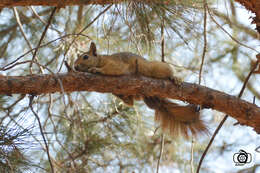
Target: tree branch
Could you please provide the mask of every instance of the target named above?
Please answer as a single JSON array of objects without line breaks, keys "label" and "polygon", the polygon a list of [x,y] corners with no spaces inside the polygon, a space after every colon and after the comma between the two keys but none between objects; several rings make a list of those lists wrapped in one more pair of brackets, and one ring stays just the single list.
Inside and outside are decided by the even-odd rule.
[{"label": "tree branch", "polygon": [[[127,2],[124,0],[84,0],[86,1],[78,0],[64,0],[60,1],[54,0],[36,0],[38,1],[32,0],[1,0],[0,3],[0,8],[6,7],[23,6],[50,6],[61,7],[77,5],[78,6],[93,4],[94,5],[100,5],[117,4]],[[260,1],[258,0],[234,0],[237,2],[241,4],[248,10],[255,14],[255,17],[252,17],[254,25],[255,23],[256,25],[256,29],[260,34]],[[130,2],[132,1],[137,2],[141,2],[149,4],[150,3],[164,4],[166,5],[170,2],[167,0],[127,0]]]},{"label": "tree branch", "polygon": [[[5,7],[24,6],[57,6],[55,7],[63,6],[82,5],[86,5],[93,4],[100,5],[115,4],[127,2],[128,1],[122,0],[84,0],[86,1],[78,0],[64,0],[60,1],[54,0],[36,0],[38,1],[32,0],[18,0],[20,1],[14,0],[1,0],[0,5],[0,7]],[[139,2],[150,3],[167,4],[169,3],[168,0],[163,0],[165,1],[159,0],[128,0],[130,1]]]},{"label": "tree branch", "polygon": [[[98,75],[80,72],[73,72],[69,73],[65,73],[52,75],[39,75],[17,76],[0,76],[0,94],[32,94],[37,95],[58,92],[62,92],[63,86],[64,92],[83,91],[94,91],[104,93],[111,93],[129,95],[137,95],[135,94],[150,96],[159,96],[159,97],[175,99],[185,101],[194,104],[201,105],[205,108],[211,108],[229,115],[238,120],[240,124],[253,127],[256,132],[260,134],[260,108],[253,104],[240,99],[234,96],[212,89],[200,85],[183,82],[180,87],[175,85],[170,81],[166,80],[154,79],[141,76],[122,76],[118,77]],[[59,79],[62,83],[62,88],[60,84]]]}]

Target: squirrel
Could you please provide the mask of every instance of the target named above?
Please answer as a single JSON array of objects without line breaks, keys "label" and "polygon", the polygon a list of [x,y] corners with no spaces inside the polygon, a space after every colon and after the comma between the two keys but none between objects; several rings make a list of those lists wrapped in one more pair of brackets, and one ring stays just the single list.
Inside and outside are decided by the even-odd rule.
[{"label": "squirrel", "polygon": [[[171,67],[167,63],[163,62],[155,61],[149,61],[141,56],[128,52],[123,52],[117,53],[110,55],[98,55],[95,43],[92,42],[90,46],[89,51],[78,56],[78,59],[74,62],[74,67],[76,71],[95,73],[99,73],[105,75],[121,76],[122,75],[131,75],[136,74],[148,77],[160,79],[168,79],[172,80],[175,84],[179,85],[180,83],[178,78],[174,77]],[[162,128],[162,130],[170,133],[170,135],[175,136],[181,134],[188,138],[191,133],[195,136],[200,133],[208,133],[208,129],[202,120],[201,120],[199,107],[197,105],[189,104],[184,106],[174,103],[167,99],[154,96],[125,95],[124,95],[114,94],[118,97],[125,103],[128,105],[133,106],[134,100],[143,100],[148,107],[155,110],[155,121],[159,122]]]}]

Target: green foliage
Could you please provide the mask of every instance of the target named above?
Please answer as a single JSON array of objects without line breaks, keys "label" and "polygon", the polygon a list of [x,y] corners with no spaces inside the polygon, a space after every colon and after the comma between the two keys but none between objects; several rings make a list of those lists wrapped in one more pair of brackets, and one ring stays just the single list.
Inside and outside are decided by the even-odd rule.
[{"label": "green foliage", "polygon": [[[137,126],[135,112],[133,108],[126,107],[117,101],[113,102],[104,103],[95,108],[94,108],[88,104],[82,104],[83,109],[73,113],[73,119],[70,124],[62,123],[58,125],[59,131],[63,134],[64,138],[62,142],[63,146],[59,148],[56,157],[56,161],[60,172],[66,170],[69,172],[73,171],[82,172],[98,170],[102,169],[106,170],[118,163],[126,169],[129,167],[134,167],[134,164],[128,164],[131,162],[136,161],[136,159],[140,160],[140,163],[147,159],[149,153],[140,155],[138,144],[143,139],[136,138],[137,131],[140,127]],[[129,159],[129,162],[125,161]],[[117,170],[120,168],[114,168]],[[73,164],[71,161],[72,158]]]},{"label": "green foliage", "polygon": [[10,127],[2,126],[0,128],[0,168],[1,172],[11,173],[16,172],[21,172],[27,169],[28,169],[28,165],[31,163],[29,161],[23,153],[23,150],[26,145],[26,143],[24,139],[29,137],[28,130],[29,129],[26,129],[22,130],[21,128],[17,127],[14,129],[10,129]]}]

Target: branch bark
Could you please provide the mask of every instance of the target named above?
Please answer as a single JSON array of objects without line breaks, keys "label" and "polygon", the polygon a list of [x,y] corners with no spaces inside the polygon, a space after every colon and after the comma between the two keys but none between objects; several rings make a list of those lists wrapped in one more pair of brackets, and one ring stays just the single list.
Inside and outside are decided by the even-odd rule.
[{"label": "branch bark", "polygon": [[[23,6],[54,6],[58,7],[62,6],[69,6],[78,5],[76,6],[94,4],[99,5],[116,4],[126,2],[125,0],[84,0],[86,1],[80,0],[64,0],[60,1],[54,0],[36,0],[38,1],[32,0],[1,0],[0,3],[0,7],[4,7]],[[168,1],[169,0],[163,0],[165,1],[159,0],[128,0],[131,1],[139,2],[152,3],[161,3],[159,4],[166,3],[167,5]]]},{"label": "branch bark", "polygon": [[183,82],[181,86],[174,85],[171,81],[156,79],[140,76],[122,76],[118,77],[98,75],[80,72],[73,72],[69,73],[65,73],[52,75],[39,75],[17,76],[0,76],[0,94],[30,94],[37,95],[57,92],[94,91],[104,93],[111,93],[129,95],[134,95],[136,94],[150,96],[155,96],[180,100],[194,104],[201,105],[205,108],[211,108],[229,115],[238,120],[240,124],[253,127],[256,132],[260,134],[260,108],[255,105],[228,94],[212,89],[200,85]]}]

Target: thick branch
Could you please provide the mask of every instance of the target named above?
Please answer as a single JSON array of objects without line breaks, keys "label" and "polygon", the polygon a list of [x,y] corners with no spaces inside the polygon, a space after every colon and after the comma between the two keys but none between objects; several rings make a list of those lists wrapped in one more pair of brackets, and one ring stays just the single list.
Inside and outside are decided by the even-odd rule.
[{"label": "thick branch", "polygon": [[0,76],[0,94],[34,94],[36,95],[48,93],[61,92],[63,87],[65,92],[82,91],[94,91],[104,93],[111,93],[129,95],[133,95],[138,94],[150,96],[156,96],[181,100],[191,103],[201,105],[205,108],[211,108],[225,113],[236,119],[242,124],[253,127],[257,133],[260,133],[260,108],[255,105],[227,94],[202,86],[185,82],[179,87],[174,85],[171,81],[154,79],[141,76],[123,76],[119,77],[96,75],[80,72],[74,73],[71,73],[51,75],[15,76]]},{"label": "thick branch", "polygon": [[[124,2],[127,2],[124,0],[63,0],[59,1],[55,0],[18,0],[20,1],[14,0],[1,0],[0,3],[0,7],[4,7],[23,6],[58,6],[56,7],[65,6],[81,5],[96,4],[101,5],[112,4],[116,4]],[[150,3],[153,2],[164,3],[168,3],[168,1],[166,0],[165,1],[159,0],[133,0],[131,1],[140,2]],[[132,0],[128,0],[130,1]]]}]

